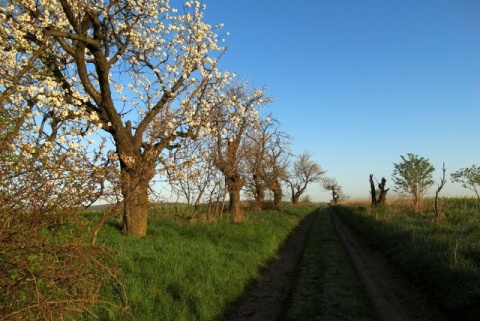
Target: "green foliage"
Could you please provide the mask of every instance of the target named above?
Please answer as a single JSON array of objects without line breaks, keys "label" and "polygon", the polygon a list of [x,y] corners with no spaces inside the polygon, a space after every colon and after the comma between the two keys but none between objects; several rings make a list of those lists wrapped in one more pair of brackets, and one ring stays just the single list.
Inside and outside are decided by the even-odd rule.
[{"label": "green foliage", "polygon": [[233,223],[230,217],[214,222],[188,223],[184,220],[172,219],[168,213],[162,218],[158,209],[153,208],[150,217],[147,236],[143,238],[127,238],[118,233],[118,223],[112,221],[107,224],[99,235],[99,242],[116,248],[119,254],[116,258],[124,273],[123,283],[127,292],[128,301],[118,294],[118,288],[103,292],[103,296],[109,300],[116,300],[118,305],[129,304],[128,314],[113,308],[96,311],[99,318],[105,320],[212,320],[221,318],[228,306],[240,296],[250,281],[259,275],[259,269],[267,263],[300,220],[315,209],[312,205],[299,207],[287,207],[283,212],[273,211],[253,212],[247,213],[245,221],[241,223]]},{"label": "green foliage", "polygon": [[432,175],[435,169],[429,160],[409,152],[406,157],[402,155],[402,162],[398,163],[394,163],[394,171],[392,177],[395,186],[395,190],[402,193],[411,194],[413,198],[414,205],[417,207],[426,191],[434,182]]},{"label": "green foliage", "polygon": [[463,187],[472,190],[476,195],[480,202],[480,196],[478,188],[480,187],[480,167],[474,165],[470,166],[472,167],[467,168],[463,168],[451,174],[451,178],[453,182],[461,183]]},{"label": "green foliage", "polygon": [[444,206],[445,219],[437,223],[433,224],[434,212],[429,212],[421,216],[406,212],[399,207],[386,206],[377,208],[358,208],[338,207],[334,208],[350,226],[363,236],[374,246],[383,252],[398,268],[402,270],[417,284],[425,288],[449,314],[453,319],[462,320],[478,320],[480,316],[480,308],[477,303],[480,302],[480,280],[478,273],[480,266],[480,231],[478,227],[480,223],[480,212],[473,199],[442,199]]}]

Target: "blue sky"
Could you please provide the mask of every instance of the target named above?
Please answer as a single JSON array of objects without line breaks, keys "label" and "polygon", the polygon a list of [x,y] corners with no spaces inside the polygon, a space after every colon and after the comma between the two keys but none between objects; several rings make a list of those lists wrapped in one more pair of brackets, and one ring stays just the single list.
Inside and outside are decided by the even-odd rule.
[{"label": "blue sky", "polygon": [[[336,178],[347,194],[354,198],[368,198],[368,174],[387,178],[387,188],[392,182],[393,163],[401,162],[400,155],[411,153],[428,158],[437,169],[434,177],[439,180],[442,164],[446,163],[447,175],[461,168],[480,163],[480,2],[475,0],[428,1],[408,0],[305,0],[301,1],[271,0],[203,0],[206,5],[205,20],[213,25],[224,23],[224,31],[230,33],[226,40],[228,51],[222,58],[222,68],[237,73],[258,87],[265,86],[269,95],[275,98],[269,109],[282,124],[282,129],[294,138],[293,152],[298,153],[308,150],[327,172],[327,176]],[[468,190],[449,182],[445,187],[443,195],[471,195]],[[311,198],[318,201],[329,200],[329,195],[318,186],[313,186],[308,192]]]}]

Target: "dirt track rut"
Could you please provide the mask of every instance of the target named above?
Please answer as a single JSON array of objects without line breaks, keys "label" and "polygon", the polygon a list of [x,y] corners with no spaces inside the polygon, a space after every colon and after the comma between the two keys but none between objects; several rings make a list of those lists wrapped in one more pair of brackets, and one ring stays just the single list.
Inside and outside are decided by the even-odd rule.
[{"label": "dirt track rut", "polygon": [[[370,248],[339,219],[334,213],[330,211],[333,224],[349,255],[355,268],[365,287],[377,315],[378,320],[385,321],[442,321],[447,320],[440,311],[433,307],[423,293],[416,289],[401,275],[378,253]],[[315,215],[328,215],[323,211],[316,211],[301,222],[299,226],[288,239],[277,255],[264,270],[260,278],[250,286],[241,299],[233,305],[228,314],[224,317],[224,321],[272,321],[281,320],[285,302],[289,294],[294,279],[295,269],[302,254]]]},{"label": "dirt track rut", "polygon": [[332,215],[332,220],[339,236],[343,243],[359,276],[364,284],[370,299],[379,319],[383,321],[441,321],[446,320],[442,313],[431,304],[426,296],[417,289],[403,276],[391,266],[381,254],[371,249],[346,226],[340,220],[336,215]]},{"label": "dirt track rut", "polygon": [[282,312],[284,302],[289,294],[294,276],[296,266],[302,254],[314,217],[315,213],[307,216],[296,229],[281,248],[276,256],[264,270],[259,280],[252,284],[240,300],[236,302],[224,319],[226,321],[239,321],[243,320],[254,321],[272,321],[277,320]]}]

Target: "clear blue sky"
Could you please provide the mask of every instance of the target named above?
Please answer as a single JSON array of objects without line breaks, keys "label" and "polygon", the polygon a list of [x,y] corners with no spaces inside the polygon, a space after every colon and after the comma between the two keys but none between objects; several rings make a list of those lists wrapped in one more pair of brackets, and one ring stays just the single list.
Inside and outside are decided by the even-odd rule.
[{"label": "clear blue sky", "polygon": [[[387,188],[392,184],[393,163],[401,162],[400,155],[412,153],[428,158],[437,169],[434,177],[439,180],[442,164],[446,163],[448,180],[452,171],[475,164],[480,165],[480,0],[421,1],[415,0],[305,0],[299,1],[275,0],[203,0],[206,5],[205,20],[213,25],[224,23],[224,32],[231,32],[225,43],[229,48],[222,60],[222,68],[246,77],[257,87],[265,86],[274,100],[269,109],[282,124],[282,128],[294,138],[293,151],[298,154],[308,149],[327,172],[327,176],[334,177],[343,186],[344,192],[354,198],[369,198],[368,174],[387,178]],[[448,182],[442,195],[472,195],[459,185]],[[312,199],[319,201],[329,200],[329,195],[321,190],[320,186],[314,186],[308,192]]]}]

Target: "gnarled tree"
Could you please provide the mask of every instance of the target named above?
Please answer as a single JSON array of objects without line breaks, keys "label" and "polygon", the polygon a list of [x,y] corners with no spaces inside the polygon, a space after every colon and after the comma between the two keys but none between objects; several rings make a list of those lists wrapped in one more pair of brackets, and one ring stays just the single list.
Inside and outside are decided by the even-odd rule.
[{"label": "gnarled tree", "polygon": [[322,179],[322,185],[325,190],[330,192],[332,196],[332,198],[331,202],[336,205],[337,204],[344,198],[344,194],[343,194],[341,186],[338,183],[335,178],[330,178],[326,177]]},{"label": "gnarled tree", "polygon": [[280,131],[278,127],[275,127],[269,135],[269,139],[267,142],[264,160],[263,159],[264,164],[262,168],[262,178],[266,185],[273,195],[273,202],[274,208],[278,208],[283,198],[283,192],[282,183],[288,176],[288,171],[290,152],[289,148],[290,140],[289,136],[285,132]]},{"label": "gnarled tree", "polygon": [[246,179],[246,183],[247,189],[254,199],[254,210],[261,210],[264,205],[266,194],[266,185],[264,180],[262,174],[266,152],[266,146],[269,136],[267,129],[270,125],[270,119],[269,118],[260,121],[257,128],[247,133],[248,136],[251,141],[250,147],[250,151],[247,156],[246,163],[246,168],[247,172]]},{"label": "gnarled tree", "polygon": [[283,196],[282,186],[281,181],[286,178],[289,152],[288,147],[288,135],[280,131],[278,126],[278,122],[270,115],[262,120],[258,129],[247,133],[252,140],[251,151],[247,163],[248,175],[247,179],[249,188],[255,200],[255,208],[260,209],[263,207],[268,190],[273,194],[273,204],[274,208],[278,208]]},{"label": "gnarled tree", "polygon": [[250,130],[256,130],[260,121],[258,109],[271,100],[264,95],[264,90],[257,90],[247,87],[247,82],[241,82],[227,86],[215,104],[212,117],[215,119],[215,128],[211,132],[213,165],[225,176],[225,182],[229,196],[229,205],[230,212],[234,214],[235,220],[239,221],[242,219],[240,194],[242,189],[246,183],[246,163],[249,156],[251,154],[253,142],[247,134]]},{"label": "gnarled tree", "polygon": [[24,94],[23,99],[45,117],[51,128],[45,132],[58,140],[56,129],[59,123],[76,128],[78,133],[91,133],[98,129],[112,139],[115,149],[111,154],[121,170],[121,183],[124,202],[123,231],[127,235],[144,236],[147,230],[148,184],[155,174],[164,152],[176,147],[181,139],[198,137],[203,129],[209,129],[212,120],[209,114],[213,98],[231,77],[217,69],[217,61],[224,49],[217,44],[219,37],[210,25],[203,22],[203,6],[197,1],[187,1],[181,10],[171,7],[168,0],[151,1],[139,0],[111,1],[70,0],[8,1],[2,12],[5,21],[3,33],[8,33],[8,44],[1,44],[3,52],[22,53],[22,59],[44,65],[45,73],[35,75],[31,86],[19,88]]},{"label": "gnarled tree", "polygon": [[380,205],[385,204],[386,200],[386,195],[389,190],[390,189],[385,189],[386,181],[386,180],[383,176],[380,182],[377,181],[378,189],[378,198],[377,195],[377,191],[375,187],[375,185],[373,181],[373,174],[370,174],[369,179],[370,184],[371,202],[372,205]]},{"label": "gnarled tree", "polygon": [[307,187],[310,183],[317,182],[321,180],[322,176],[325,172],[318,163],[312,160],[311,157],[312,155],[306,151],[299,155],[298,154],[296,161],[294,162],[286,181],[291,191],[291,200],[293,204],[297,204],[301,196],[305,191]]}]

